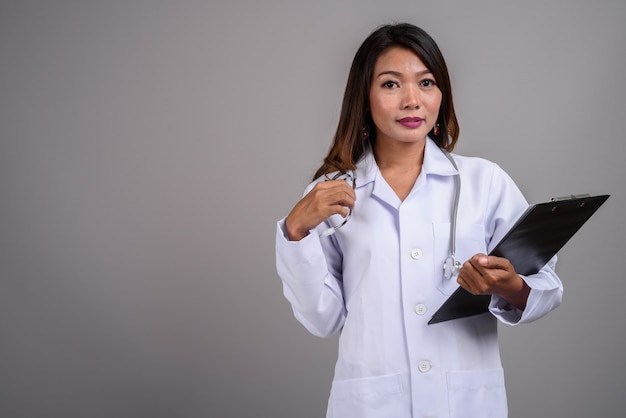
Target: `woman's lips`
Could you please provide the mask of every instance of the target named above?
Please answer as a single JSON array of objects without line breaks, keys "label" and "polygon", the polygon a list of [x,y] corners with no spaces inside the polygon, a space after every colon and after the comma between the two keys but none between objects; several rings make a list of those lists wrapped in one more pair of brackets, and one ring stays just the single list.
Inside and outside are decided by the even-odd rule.
[{"label": "woman's lips", "polygon": [[408,128],[414,129],[419,127],[423,123],[423,119],[418,117],[406,117],[399,120],[398,121],[400,124]]}]

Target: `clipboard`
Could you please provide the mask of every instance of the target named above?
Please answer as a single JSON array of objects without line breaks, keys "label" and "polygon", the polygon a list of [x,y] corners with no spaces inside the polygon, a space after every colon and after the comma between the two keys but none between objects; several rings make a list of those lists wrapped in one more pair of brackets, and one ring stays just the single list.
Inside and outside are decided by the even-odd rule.
[{"label": "clipboard", "polygon": [[[518,274],[525,275],[535,274],[555,255],[611,195],[590,196],[586,195],[571,195],[532,205],[523,213],[512,227],[489,254],[509,259]],[[491,299],[491,295],[474,295],[459,286],[434,314],[428,324],[434,324],[453,319],[466,317],[481,314],[487,312]]]}]

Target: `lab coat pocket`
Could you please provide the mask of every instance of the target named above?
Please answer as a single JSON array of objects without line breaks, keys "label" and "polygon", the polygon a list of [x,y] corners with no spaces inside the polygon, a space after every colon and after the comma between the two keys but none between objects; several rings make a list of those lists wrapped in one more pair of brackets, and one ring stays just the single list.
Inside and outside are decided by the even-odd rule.
[{"label": "lab coat pocket", "polygon": [[508,413],[504,381],[504,376],[503,369],[495,369],[493,370],[475,370],[453,371],[447,373],[448,383],[450,414],[450,418],[472,418],[480,416],[486,418],[506,418]]},{"label": "lab coat pocket", "polygon": [[331,409],[333,418],[381,418],[410,416],[410,407],[403,394],[402,380],[400,375],[396,374],[375,377],[333,381],[331,392]]},{"label": "lab coat pocket", "polygon": [[[450,254],[451,250],[451,223],[433,223],[434,245],[434,276],[435,284],[439,291],[445,295],[449,295],[458,288],[457,277],[456,273],[452,278],[444,278],[444,273],[443,266],[446,259]],[[455,259],[462,264],[475,254],[486,252],[485,234],[483,225],[479,224],[465,223],[457,223],[455,238]]]}]

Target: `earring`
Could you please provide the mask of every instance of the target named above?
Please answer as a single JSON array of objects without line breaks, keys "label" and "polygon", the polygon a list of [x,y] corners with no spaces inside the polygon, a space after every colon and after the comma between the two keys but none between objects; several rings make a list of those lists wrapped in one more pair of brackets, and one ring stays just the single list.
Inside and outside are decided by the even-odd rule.
[{"label": "earring", "polygon": [[440,132],[440,127],[439,123],[436,123],[433,129],[434,130],[434,134],[435,136],[439,136]]},{"label": "earring", "polygon": [[370,135],[370,131],[369,126],[367,123],[365,123],[361,130],[361,136],[363,141],[367,141]]}]

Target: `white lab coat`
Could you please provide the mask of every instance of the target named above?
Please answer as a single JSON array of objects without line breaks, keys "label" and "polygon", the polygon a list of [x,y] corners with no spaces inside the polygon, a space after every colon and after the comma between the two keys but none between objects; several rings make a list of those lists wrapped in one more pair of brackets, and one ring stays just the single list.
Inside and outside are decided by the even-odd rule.
[{"label": "white lab coat", "polygon": [[[521,312],[496,296],[492,297],[489,313],[427,326],[431,316],[458,286],[456,279],[444,279],[442,265],[448,256],[455,169],[432,140],[427,139],[422,170],[410,194],[402,202],[382,177],[370,150],[357,165],[356,202],[351,219],[331,237],[319,236],[329,226],[324,223],[299,242],[287,241],[284,232],[284,219],[278,222],[276,241],[277,271],[283,282],[284,294],[291,304],[296,317],[311,333],[325,338],[341,330],[338,356],[326,417],[340,418],[469,417],[507,417],[507,406],[503,374],[497,339],[497,319],[508,324],[532,322],[560,305],[563,287],[554,270],[555,258],[536,275],[523,277],[531,289],[526,308]],[[453,155],[461,175],[461,188],[456,237],[456,258],[463,261],[477,253],[488,253],[528,205],[512,179],[497,165],[483,159]]]}]

